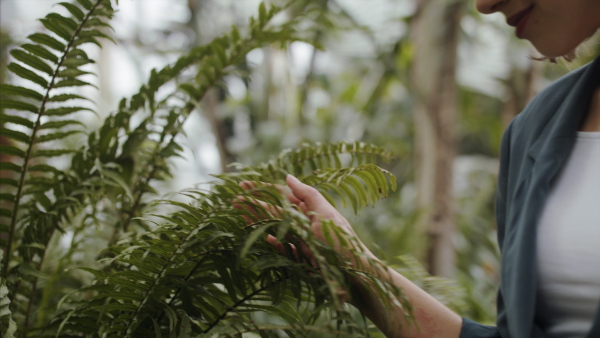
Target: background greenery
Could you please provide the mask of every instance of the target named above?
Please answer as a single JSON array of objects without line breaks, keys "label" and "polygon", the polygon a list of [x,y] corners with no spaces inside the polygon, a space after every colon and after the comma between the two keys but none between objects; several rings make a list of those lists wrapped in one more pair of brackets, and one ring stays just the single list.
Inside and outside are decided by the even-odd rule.
[{"label": "background greenery", "polygon": [[[81,69],[99,74],[97,78],[81,73],[72,75],[98,86],[98,92],[75,85],[69,93],[95,99],[96,106],[76,101],[83,108],[97,112],[75,118],[85,122],[84,135],[57,137],[48,149],[85,149],[74,162],[65,157],[39,159],[36,164],[42,173],[45,164],[62,171],[94,172],[85,184],[98,190],[78,208],[60,206],[63,214],[47,213],[53,218],[37,220],[54,230],[37,235],[45,239],[28,242],[43,245],[36,258],[35,245],[30,248],[31,261],[18,266],[23,277],[27,318],[15,318],[30,327],[42,327],[53,315],[61,296],[90,283],[92,275],[71,268],[78,266],[101,268],[98,258],[110,258],[117,253],[97,255],[104,247],[152,228],[135,217],[177,209],[149,204],[154,199],[182,200],[172,192],[187,188],[207,188],[208,175],[231,171],[231,163],[253,164],[267,161],[286,148],[299,148],[304,142],[368,142],[392,151],[396,160],[383,166],[397,178],[398,189],[386,199],[356,215],[350,207],[341,207],[368,247],[443,298],[451,292],[458,296],[448,300],[464,316],[484,322],[493,323],[498,260],[493,218],[496,160],[502,128],[535,92],[546,86],[548,82],[589,59],[597,45],[592,43],[575,64],[555,65],[528,61],[527,54],[536,54],[524,44],[511,38],[501,19],[484,19],[462,1],[457,21],[456,71],[452,81],[456,84],[456,122],[443,128],[456,130],[456,156],[453,160],[451,203],[455,210],[451,237],[456,258],[450,276],[461,286],[439,284],[405,254],[418,258],[426,267],[434,244],[422,219],[430,210],[416,203],[421,189],[415,178],[420,170],[415,113],[417,80],[413,66],[422,58],[414,39],[425,28],[415,23],[428,9],[417,1],[374,1],[368,9],[358,1],[312,0],[286,8],[275,27],[291,27],[282,35],[254,35],[247,20],[250,15],[258,16],[259,1],[192,1],[170,2],[176,19],[163,14],[163,24],[152,24],[156,16],[138,1],[120,3],[123,13],[116,12],[114,31],[100,30],[117,42],[97,40],[102,49],[89,42],[81,48],[98,62]],[[247,43],[229,68],[216,58],[212,66],[192,66],[188,74],[177,67],[162,68],[185,54],[190,62],[219,54],[217,47],[199,48],[222,34],[230,34],[230,24],[238,26]],[[17,21],[2,19],[2,78],[14,84],[23,81],[5,71],[16,55],[9,56],[8,50],[26,42]],[[13,163],[8,150],[15,137],[3,131],[3,163]],[[108,155],[89,154],[101,141],[114,138],[122,140],[105,146]],[[119,82],[128,83],[130,99],[118,105],[123,93],[111,89]],[[133,78],[112,71],[116,65],[134,67]],[[204,76],[205,82],[193,80],[203,69],[221,69]],[[50,202],[58,201],[60,196],[56,191],[46,195]],[[3,178],[10,179],[11,168],[2,166]],[[7,105],[7,87],[3,87],[4,108],[16,109]],[[65,8],[51,8],[65,15],[73,14]],[[16,233],[26,237],[27,222]],[[164,71],[152,74],[147,69],[152,65]],[[67,177],[45,173],[65,183]],[[33,209],[47,212],[47,206],[33,205]],[[46,24],[34,28],[53,31]],[[133,12],[135,20],[125,27]],[[65,125],[54,125],[58,133]],[[173,160],[179,154],[186,160]],[[180,86],[192,82],[194,87]],[[444,26],[427,29],[449,29]]]}]

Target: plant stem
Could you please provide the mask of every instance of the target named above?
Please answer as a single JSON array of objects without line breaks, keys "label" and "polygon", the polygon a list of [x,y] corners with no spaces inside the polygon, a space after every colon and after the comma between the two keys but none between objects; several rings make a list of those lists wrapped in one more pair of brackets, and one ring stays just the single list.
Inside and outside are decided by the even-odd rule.
[{"label": "plant stem", "polygon": [[[46,109],[46,105],[50,98],[50,91],[52,90],[60,69],[76,38],[92,14],[103,0],[97,0],[96,4],[91,8],[78,27],[69,41],[56,67],[41,104],[32,132],[23,162],[22,169],[14,201],[14,203],[7,241],[6,255],[2,269],[2,275],[8,277],[8,271],[12,253],[12,240],[16,226],[18,213],[24,185],[25,177],[27,173],[37,133],[41,124],[41,119],[44,114]],[[15,289],[13,295],[18,291]]]},{"label": "plant stem", "polygon": [[222,320],[223,320],[228,313],[234,311],[238,307],[255,296],[276,284],[290,278],[289,276],[285,276],[287,277],[282,277],[258,289],[247,295],[231,306],[226,309],[213,323],[211,323],[207,329],[202,332],[207,333],[213,328]]},{"label": "plant stem", "polygon": [[[34,279],[27,309],[24,322],[23,333],[23,338],[27,337],[27,333],[29,328],[29,322],[32,306],[34,302],[35,296],[37,289],[38,278],[37,277],[33,277]],[[37,269],[41,271],[45,256],[45,250],[44,253],[41,258]]]}]

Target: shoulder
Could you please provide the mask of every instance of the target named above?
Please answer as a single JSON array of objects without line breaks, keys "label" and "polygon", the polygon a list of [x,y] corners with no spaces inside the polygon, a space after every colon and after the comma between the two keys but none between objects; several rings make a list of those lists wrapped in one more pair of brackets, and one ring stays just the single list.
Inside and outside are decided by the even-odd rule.
[{"label": "shoulder", "polygon": [[570,94],[575,85],[585,73],[590,64],[588,64],[577,69],[563,76],[541,91],[534,98],[523,110],[514,121],[514,133],[519,134],[520,130],[527,129],[528,134],[535,133],[535,129],[542,129],[545,125],[553,116],[556,111],[564,101],[566,97]]},{"label": "shoulder", "polygon": [[[593,79],[597,77],[600,66],[600,57],[593,62],[583,66],[563,76],[544,89],[539,93],[535,97],[511,123],[511,139],[523,145],[534,141],[540,135],[546,127],[553,119],[562,106],[566,104],[569,108],[580,109],[579,105],[573,103],[579,101],[572,98],[579,97],[584,93],[588,91]],[[579,115],[570,113],[562,117],[572,119]],[[558,119],[554,119],[555,123],[561,123],[565,121]]]},{"label": "shoulder", "polygon": [[539,140],[553,136],[549,131],[553,131],[557,128],[551,128],[545,129],[550,125],[563,124],[565,119],[571,119],[578,114],[564,113],[562,119],[557,116],[562,106],[565,102],[569,102],[568,97],[581,87],[579,83],[583,78],[585,81],[589,74],[590,63],[569,73],[554,82],[539,93],[524,109],[520,114],[515,117],[506,130],[503,137],[501,151],[501,163],[508,167],[510,161],[511,172],[515,172],[514,168],[523,164],[525,159],[532,148]]}]

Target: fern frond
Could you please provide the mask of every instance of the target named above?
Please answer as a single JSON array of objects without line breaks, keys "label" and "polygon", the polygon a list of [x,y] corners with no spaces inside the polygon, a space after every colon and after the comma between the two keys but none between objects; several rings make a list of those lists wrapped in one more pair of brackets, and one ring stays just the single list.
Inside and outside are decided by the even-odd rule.
[{"label": "fern frond", "polygon": [[[116,115],[127,116],[121,125],[113,124],[110,137],[114,139],[119,135],[126,135],[126,140],[110,142],[113,147],[112,158],[106,157],[101,159],[102,163],[127,161],[146,164],[142,166],[133,165],[133,170],[126,179],[131,185],[131,190],[136,192],[133,200],[123,200],[127,213],[115,227],[114,239],[119,238],[119,232],[128,232],[131,224],[141,212],[147,204],[146,196],[153,193],[152,184],[171,175],[166,160],[179,155],[182,149],[176,140],[187,117],[197,106],[209,89],[217,84],[224,77],[235,70],[236,66],[244,60],[247,53],[258,47],[275,42],[286,43],[300,39],[293,28],[295,21],[278,26],[269,26],[271,19],[283,9],[275,6],[267,7],[263,3],[259,18],[250,20],[248,36],[243,37],[235,26],[229,33],[203,46],[197,46],[172,65],[151,72],[148,81],[128,100],[123,100]],[[178,81],[177,90],[163,97],[158,97],[157,92],[168,83]],[[129,130],[129,116],[136,114],[146,116],[133,130]],[[191,79],[182,77],[183,72],[197,66],[197,75]],[[89,149],[94,149],[90,143]]]},{"label": "fern frond", "polygon": [[10,305],[11,301],[9,297],[9,292],[8,288],[6,284],[6,279],[0,277],[0,333],[2,337],[9,338],[14,338],[17,330],[17,326],[11,315]]},{"label": "fern frond", "polygon": [[[88,269],[84,270],[96,274],[97,282],[83,290],[95,292],[95,296],[74,312],[68,311],[54,321],[55,328],[61,322],[60,334],[76,334],[78,325],[97,317],[101,323],[110,318],[111,326],[94,328],[107,335],[126,336],[169,334],[177,333],[179,329],[201,335],[232,334],[266,329],[266,323],[258,323],[253,317],[256,312],[267,312],[288,324],[286,332],[307,332],[312,329],[329,331],[328,328],[312,326],[321,318],[328,317],[343,324],[330,332],[342,330],[347,335],[365,335],[363,328],[356,326],[339,298],[339,288],[347,288],[346,274],[361,274],[377,282],[378,292],[398,295],[398,291],[379,281],[378,276],[345,269],[346,264],[330,246],[316,239],[309,230],[309,219],[294,209],[278,190],[268,185],[259,186],[254,191],[246,191],[237,184],[242,174],[220,175],[223,180],[213,191],[187,191],[196,202],[186,203],[166,200],[162,202],[180,209],[168,215],[155,214],[166,222],[154,231],[139,235],[112,248],[111,265],[115,270],[109,273]],[[361,190],[372,190],[377,194],[387,193],[394,180],[388,180],[381,169],[365,165],[354,171],[347,168],[327,170],[328,175],[314,176],[315,182],[335,181],[334,176],[354,188],[358,177],[362,179]],[[278,236],[286,245],[303,243],[314,253],[315,267],[301,252],[297,253],[299,261],[286,257],[262,239],[267,234]],[[338,242],[351,251],[358,262],[359,246],[335,226],[324,224],[325,234],[328,243]],[[232,202],[242,195],[250,201],[257,193],[266,204],[281,209],[276,215],[265,209],[252,212],[233,207]],[[357,193],[351,190],[340,190],[346,198]],[[305,150],[314,155],[321,146],[314,146],[310,152],[308,144]],[[386,188],[378,186],[381,177],[375,175],[382,175]],[[254,176],[266,182],[274,178]],[[367,171],[378,172],[364,176]]]},{"label": "fern frond", "polygon": [[387,197],[390,191],[395,191],[396,187],[396,179],[390,172],[379,167],[373,164],[366,164],[355,167],[339,169],[322,169],[316,170],[314,175],[307,176],[303,179],[306,183],[315,186],[335,207],[335,200],[329,193],[331,190],[341,197],[344,207],[350,204],[356,214],[363,207],[376,203],[379,199]]},{"label": "fern frond", "polygon": [[[0,119],[3,123],[2,135],[12,142],[10,146],[2,147],[3,152],[10,155],[1,165],[5,172],[11,172],[8,178],[0,183],[6,201],[10,201],[10,205],[2,204],[1,230],[6,241],[6,254],[2,263],[2,275],[7,277],[10,292],[9,298],[16,299],[18,293],[26,306],[14,303],[16,309],[15,316],[24,335],[28,332],[32,307],[38,288],[39,270],[43,263],[46,246],[61,220],[70,208],[68,203],[58,202],[65,189],[61,184],[64,176],[58,168],[37,164],[45,158],[72,153],[71,149],[45,149],[42,144],[63,139],[83,132],[75,127],[82,124],[64,121],[74,121],[74,114],[91,109],[77,105],[63,106],[61,102],[83,98],[77,94],[55,94],[55,89],[79,86],[85,83],[77,78],[90,73],[77,68],[92,61],[82,52],[77,52],[76,46],[87,42],[89,35],[96,30],[88,24],[88,20],[112,13],[112,6],[109,0],[93,1],[90,7],[81,8],[74,4],[65,6],[78,14],[73,19],[53,12],[40,20],[49,33],[34,33],[27,38],[33,43],[27,43],[10,52],[15,61],[8,66],[9,72],[25,81],[23,85],[2,85],[2,94]],[[62,121],[56,117],[68,118]]]},{"label": "fern frond", "polygon": [[[73,19],[64,17],[55,13],[48,14],[41,22],[56,37],[43,33],[37,33],[28,37],[35,44],[25,43],[22,48],[11,51],[11,55],[20,63],[11,63],[8,68],[14,75],[44,87],[41,92],[14,85],[2,85],[3,95],[10,95],[11,99],[3,98],[1,105],[3,110],[1,119],[5,122],[22,126],[27,128],[26,132],[5,128],[2,133],[9,139],[24,144],[21,152],[12,151],[12,156],[19,157],[21,170],[17,179],[19,183],[14,194],[13,212],[8,226],[7,255],[2,268],[3,275],[7,274],[12,252],[11,247],[14,240],[13,235],[20,212],[24,188],[28,183],[29,166],[36,157],[51,155],[33,148],[38,144],[64,138],[79,132],[75,130],[63,131],[67,123],[47,124],[41,129],[42,116],[68,116],[79,111],[91,109],[83,107],[66,107],[48,108],[48,102],[60,102],[73,97],[58,96],[55,101],[51,92],[54,88],[71,86],[78,76],[89,73],[84,71],[72,73],[78,69],[66,65],[65,61],[85,56],[85,53],[73,53],[73,46],[81,40],[83,33],[89,30],[86,24],[88,19],[95,16],[95,11],[102,9],[113,11],[109,0],[96,1],[87,11],[79,10],[83,15]],[[58,51],[58,56],[41,45],[46,45]],[[76,5],[67,5],[73,12]],[[51,190],[53,185],[47,185],[46,189]],[[36,100],[30,103],[26,100]],[[47,129],[46,133],[39,132]]]},{"label": "fern frond", "polygon": [[277,158],[255,167],[248,167],[238,164],[234,165],[239,171],[253,171],[272,178],[283,179],[288,173],[298,177],[303,177],[310,174],[319,168],[341,168],[347,165],[361,165],[367,163],[375,163],[378,161],[388,162],[394,157],[390,152],[380,147],[360,142],[346,143],[348,142],[338,142],[340,143],[324,144],[318,143],[314,145],[303,144],[299,149],[282,151]]},{"label": "fern frond", "polygon": [[[79,149],[45,147],[48,143],[83,134],[78,114],[94,111],[86,106],[88,99],[78,93],[78,87],[94,85],[82,78],[90,73],[84,66],[94,62],[82,48],[82,44],[99,44],[98,38],[109,38],[104,32],[113,11],[109,0],[78,0],[73,3],[59,3],[71,16],[52,13],[40,21],[48,31],[28,36],[30,41],[11,53],[15,61],[7,68],[28,85],[3,85],[0,121],[11,144],[0,151],[13,157],[0,163],[3,174],[0,213],[1,244],[8,246],[1,274],[8,277],[9,296],[13,318],[24,335],[81,336],[238,336],[243,333],[303,335],[310,331],[362,337],[366,333],[344,306],[338,290],[348,288],[347,276],[355,274],[372,281],[380,294],[400,292],[368,272],[350,269],[348,263],[330,247],[333,242],[342,245],[356,262],[361,255],[360,246],[338,228],[324,221],[325,244],[312,235],[309,219],[294,208],[277,190],[267,184],[247,192],[237,184],[244,179],[275,183],[291,172],[328,194],[330,190],[357,209],[385,197],[396,182],[388,172],[369,163],[391,157],[384,149],[358,143],[341,143],[333,145],[306,145],[297,151],[288,151],[266,165],[241,168],[240,173],[218,176],[223,180],[210,191],[190,190],[185,193],[194,198],[190,203],[156,200],[153,184],[171,175],[169,161],[183,151],[177,139],[188,116],[195,110],[209,88],[218,86],[223,77],[234,72],[250,50],[269,44],[283,44],[304,39],[299,32],[300,15],[282,24],[273,24],[272,19],[285,8],[260,4],[257,18],[252,18],[244,33],[233,27],[229,33],[204,46],[196,47],[171,65],[151,72],[147,81],[132,98],[122,100],[116,112],[107,117],[101,127],[87,135],[87,144]],[[82,241],[94,227],[107,229],[109,248],[99,255],[99,264],[62,273],[73,265],[70,258],[86,244]],[[62,232],[73,234],[72,244],[57,265],[58,273],[48,279],[41,271],[52,235]],[[41,291],[40,279],[50,291],[67,275],[88,272],[60,294],[59,314],[47,323],[52,314],[49,291]],[[259,194],[267,207],[240,210],[238,195],[250,201]],[[68,155],[72,160],[67,171],[54,166],[46,159]],[[263,239],[266,234],[278,237],[284,246],[284,255]],[[292,250],[292,245],[309,247],[314,257]],[[175,90],[164,94],[166,86],[175,83]],[[142,217],[150,207],[157,207],[153,214]],[[38,328],[29,328],[34,320]],[[5,323],[5,311],[0,318]]]}]

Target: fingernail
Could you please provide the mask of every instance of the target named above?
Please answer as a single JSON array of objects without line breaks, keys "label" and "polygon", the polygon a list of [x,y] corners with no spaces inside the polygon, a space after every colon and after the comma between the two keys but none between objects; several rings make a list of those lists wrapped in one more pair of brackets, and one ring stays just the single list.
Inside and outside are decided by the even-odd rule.
[{"label": "fingernail", "polygon": [[297,183],[301,183],[300,180],[299,180],[294,176],[290,174],[288,174],[286,178],[289,181],[287,182]]}]

